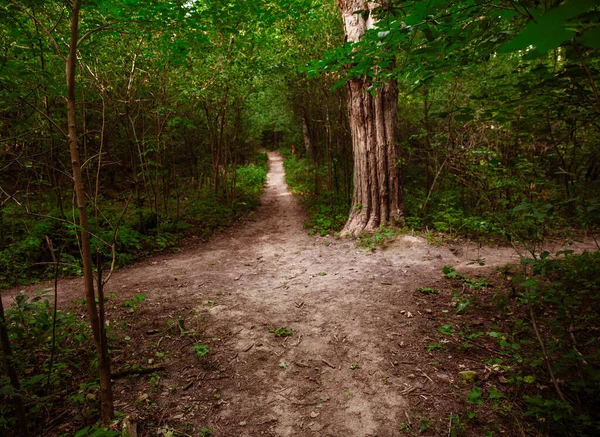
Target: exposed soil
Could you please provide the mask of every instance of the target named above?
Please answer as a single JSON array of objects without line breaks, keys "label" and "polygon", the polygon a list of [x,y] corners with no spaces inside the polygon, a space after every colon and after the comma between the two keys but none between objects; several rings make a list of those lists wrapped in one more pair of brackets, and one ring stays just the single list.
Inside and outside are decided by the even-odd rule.
[{"label": "exposed soil", "polygon": [[[213,436],[400,436],[402,424],[412,424],[413,431],[426,424],[426,435],[448,435],[450,413],[459,411],[469,390],[459,380],[456,373],[476,365],[469,355],[456,356],[428,351],[424,347],[436,333],[437,319],[450,300],[431,306],[416,289],[420,287],[445,288],[442,267],[450,264],[471,276],[493,276],[494,268],[519,260],[512,248],[479,248],[475,246],[433,247],[420,237],[404,235],[374,253],[357,248],[354,241],[330,237],[310,237],[303,228],[306,213],[286,186],[281,155],[269,153],[270,170],[263,202],[252,220],[229,229],[206,243],[186,244],[179,253],[158,256],[116,272],[104,291],[117,295],[109,300],[107,319],[116,327],[113,346],[114,372],[134,363],[144,367],[161,365],[160,380],[146,376],[121,378],[115,381],[116,408],[138,421],[141,435],[157,435],[159,428],[169,427],[196,437],[202,428],[211,428]],[[60,301],[62,307],[82,295],[80,277],[60,282]],[[120,304],[142,292],[147,299],[129,311]],[[198,358],[192,346],[199,343],[209,346],[209,354]],[[276,337],[269,328],[288,328],[294,331],[292,336]],[[511,423],[503,424],[506,435],[512,435]],[[178,318],[183,319],[185,335],[181,335]],[[71,431],[66,422],[57,431]],[[485,259],[485,266],[470,262]],[[493,423],[495,415],[484,419]],[[478,429],[471,435],[483,435]]]}]

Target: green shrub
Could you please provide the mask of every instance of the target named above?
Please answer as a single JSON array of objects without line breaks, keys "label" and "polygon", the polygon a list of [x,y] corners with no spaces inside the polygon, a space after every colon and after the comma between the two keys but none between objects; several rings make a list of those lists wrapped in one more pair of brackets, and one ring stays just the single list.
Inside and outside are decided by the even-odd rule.
[{"label": "green shrub", "polygon": [[[64,392],[71,392],[73,386],[78,384],[77,375],[81,374],[82,366],[91,365],[95,350],[89,346],[91,335],[88,323],[71,313],[58,310],[56,314],[56,330],[54,354],[51,371],[53,311],[45,291],[36,291],[32,297],[20,292],[15,299],[15,304],[5,311],[6,325],[15,363],[21,386],[21,395],[25,405],[31,405],[27,411],[29,428],[32,433],[39,432],[40,420],[55,406],[61,406],[64,401]],[[11,397],[15,394],[7,377],[3,376],[0,381],[0,434],[10,434],[10,429],[16,429],[16,418],[12,409]]]}]

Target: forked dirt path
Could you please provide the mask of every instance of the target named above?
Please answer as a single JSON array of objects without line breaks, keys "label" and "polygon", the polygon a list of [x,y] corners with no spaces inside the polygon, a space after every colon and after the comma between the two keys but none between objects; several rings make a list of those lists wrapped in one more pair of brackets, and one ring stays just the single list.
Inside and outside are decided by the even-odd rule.
[{"label": "forked dirt path", "polygon": [[[180,313],[202,307],[207,313],[203,323],[205,337],[219,339],[210,349],[219,367],[212,379],[202,374],[204,390],[209,386],[221,401],[218,408],[199,405],[191,415],[181,411],[183,405],[195,405],[193,390],[172,394],[170,400],[176,418],[211,428],[216,435],[241,436],[271,435],[278,436],[399,436],[399,424],[407,421],[410,406],[403,393],[424,381],[410,379],[420,361],[411,347],[418,318],[426,315],[418,310],[412,297],[415,288],[441,277],[442,265],[459,260],[448,249],[430,247],[422,239],[407,237],[388,250],[371,253],[356,248],[353,241],[310,237],[303,228],[304,210],[287,188],[281,155],[269,153],[270,169],[263,202],[256,214],[256,220],[235,228],[201,247],[120,272],[113,281],[122,287],[140,289],[159,306],[180,307]],[[277,339],[269,328],[292,328],[293,336]]]},{"label": "forked dirt path", "polygon": [[[234,227],[205,244],[186,245],[180,253],[159,256],[114,273],[105,293],[115,293],[119,303],[141,292],[148,298],[135,310],[130,325],[140,324],[131,335],[133,344],[153,344],[146,352],[124,345],[115,345],[127,352],[116,355],[115,369],[127,362],[143,361],[160,351],[166,365],[159,384],[152,389],[147,378],[117,380],[115,387],[116,408],[138,417],[146,435],[156,435],[156,428],[170,426],[180,430],[188,422],[196,431],[202,427],[210,428],[213,436],[401,436],[400,424],[415,421],[426,402],[425,416],[439,408],[443,420],[447,420],[450,400],[442,395],[449,387],[449,375],[434,375],[420,337],[426,320],[436,316],[420,300],[415,288],[442,281],[441,268],[448,264],[477,270],[478,264],[466,265],[469,260],[487,258],[486,269],[518,260],[512,249],[453,249],[429,246],[422,238],[406,236],[373,253],[356,248],[354,241],[308,236],[303,227],[305,213],[285,184],[282,156],[276,153],[269,153],[270,168],[264,199],[253,220]],[[201,340],[211,348],[207,357],[199,358],[191,351],[196,338],[180,337],[172,324],[181,315],[188,329],[201,331]],[[81,278],[61,281],[60,290],[63,303],[80,294]],[[294,334],[288,337],[276,337],[269,328],[290,328]],[[152,402],[159,409],[155,416],[143,418]]]},{"label": "forked dirt path", "polygon": [[[131,285],[142,289],[150,301],[168,301],[183,308],[206,307],[206,301],[212,301],[204,324],[206,337],[222,339],[210,350],[218,355],[220,379],[209,381],[222,403],[205,415],[199,405],[196,419],[184,416],[185,420],[202,423],[217,435],[242,436],[273,435],[278,436],[378,436],[399,435],[399,424],[407,421],[406,415],[409,405],[403,393],[416,382],[407,378],[417,364],[410,347],[419,313],[411,295],[421,281],[439,277],[445,255],[455,258],[448,250],[430,247],[418,239],[406,241],[401,249],[370,253],[356,248],[353,241],[310,237],[303,228],[304,210],[286,186],[282,157],[276,153],[269,153],[270,169],[263,201],[254,221],[235,228],[196,250],[162,259],[149,265],[119,272],[113,281],[127,288]],[[292,328],[293,336],[277,339],[269,328]],[[194,394],[183,392],[184,399],[173,404],[186,404],[195,398]],[[411,312],[415,317],[409,318],[400,311]]]}]

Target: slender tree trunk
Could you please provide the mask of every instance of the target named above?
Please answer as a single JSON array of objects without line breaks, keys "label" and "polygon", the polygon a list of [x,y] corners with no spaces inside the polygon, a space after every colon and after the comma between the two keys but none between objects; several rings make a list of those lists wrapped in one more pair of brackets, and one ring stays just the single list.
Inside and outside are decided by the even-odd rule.
[{"label": "slender tree trunk", "polygon": [[84,288],[88,313],[92,330],[98,349],[99,354],[100,380],[102,412],[102,422],[105,426],[113,418],[114,414],[110,373],[110,363],[106,347],[103,347],[105,336],[103,323],[101,324],[95,300],[95,296],[91,249],[86,196],[84,191],[77,137],[76,112],[76,95],[75,91],[79,16],[82,0],[75,0],[72,4],[71,30],[69,53],[66,65],[68,138],[73,174],[73,178],[79,216],[79,223],[81,230],[81,252],[83,268]]},{"label": "slender tree trunk", "polygon": [[76,97],[75,92],[76,78],[75,80],[79,13],[82,1],[78,0],[72,5],[71,42],[67,64],[67,102],[68,136],[75,191],[79,216],[79,222],[81,229],[81,240],[84,283],[84,289],[87,302],[88,315],[95,340],[99,342],[100,337],[99,333],[98,316],[95,300],[94,283],[88,218],[86,206],[86,196],[84,191],[77,137],[76,118]]},{"label": "slender tree trunk", "polygon": [[18,421],[19,435],[25,437],[29,436],[28,432],[26,416],[21,395],[21,388],[18,376],[14,364],[14,359],[8,334],[7,327],[2,300],[0,294],[0,342],[2,347],[4,366],[11,385],[15,393],[13,397],[15,411]]},{"label": "slender tree trunk", "polygon": [[302,124],[303,136],[305,153],[309,157],[312,152],[312,143],[309,129],[307,119],[306,110],[303,110],[301,114]]},{"label": "slender tree trunk", "polygon": [[[400,202],[400,192],[397,163],[397,109],[398,91],[395,81],[384,82],[374,97],[367,91],[373,83],[366,77],[352,79],[348,83],[349,97],[348,104],[350,128],[352,140],[354,161],[354,184],[352,205],[349,218],[341,234],[355,235],[365,230],[372,230],[383,224],[397,220],[403,215]],[[363,14],[354,12],[361,10],[374,9],[380,5],[362,0],[338,0],[338,6],[343,18],[346,37],[349,42],[359,42],[366,30],[376,25],[371,13],[365,21]]]}]

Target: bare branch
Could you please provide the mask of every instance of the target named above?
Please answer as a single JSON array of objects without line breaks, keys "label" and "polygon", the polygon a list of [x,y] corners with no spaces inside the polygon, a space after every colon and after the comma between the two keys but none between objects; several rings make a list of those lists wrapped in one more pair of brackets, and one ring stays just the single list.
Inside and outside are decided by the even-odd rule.
[{"label": "bare branch", "polygon": [[55,48],[58,55],[66,62],[67,58],[62,52],[57,42],[54,38],[51,33],[40,21],[37,17],[24,7],[14,0],[8,0],[25,14],[31,18],[42,30],[51,41]]}]

